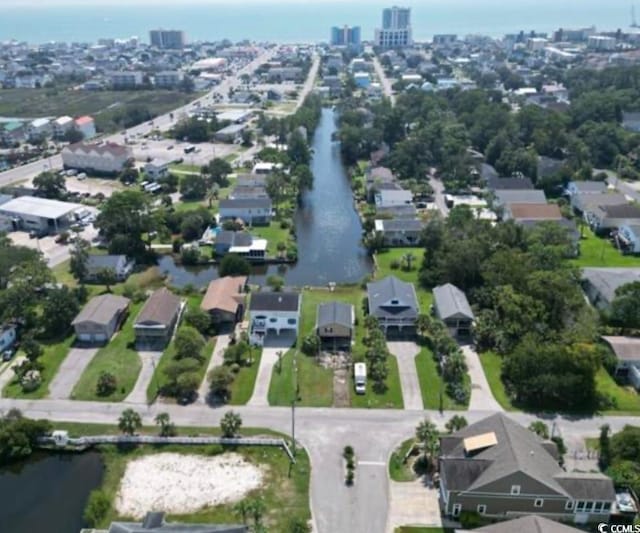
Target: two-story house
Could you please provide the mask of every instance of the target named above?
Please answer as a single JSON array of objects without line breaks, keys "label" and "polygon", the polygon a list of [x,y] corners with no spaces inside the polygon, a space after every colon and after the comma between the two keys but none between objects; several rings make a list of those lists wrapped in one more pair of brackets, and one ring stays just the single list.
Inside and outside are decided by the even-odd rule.
[{"label": "two-story house", "polygon": [[420,311],[417,297],[414,285],[400,280],[394,276],[390,276],[381,280],[372,282],[367,284],[368,304],[369,314],[377,318],[381,327],[387,336],[392,337],[410,336],[415,334],[415,324]]},{"label": "two-story house", "polygon": [[434,301],[433,308],[436,316],[442,320],[453,337],[461,336],[462,337],[470,335],[473,322],[475,318],[464,292],[454,285],[448,283],[443,285],[435,287],[433,290]]},{"label": "two-story house", "polygon": [[253,198],[251,199],[224,199],[219,201],[219,213],[222,220],[237,219],[241,219],[245,224],[252,225],[270,224],[272,216],[272,203],[270,199],[266,198]]},{"label": "two-story house", "polygon": [[395,247],[411,247],[416,246],[420,243],[421,234],[424,224],[420,219],[377,219],[375,222],[375,232],[382,235],[386,246]]},{"label": "two-story house", "polygon": [[252,293],[249,306],[250,340],[252,344],[261,346],[270,341],[280,344],[293,344],[297,338],[300,319],[300,313],[301,299],[300,294],[292,292],[259,292]]},{"label": "two-story house", "polygon": [[601,473],[579,473],[567,472],[560,466],[558,452],[554,442],[543,440],[533,432],[521,426],[502,413],[498,413],[468,426],[457,432],[440,438],[440,501],[444,514],[456,518],[464,511],[477,513],[493,519],[505,519],[532,514],[578,523],[607,522],[616,498],[613,481]]},{"label": "two-story house", "polygon": [[355,320],[355,311],[353,305],[341,302],[334,301],[319,304],[317,308],[316,332],[321,341],[324,346],[328,346],[334,349],[350,349],[354,332]]}]

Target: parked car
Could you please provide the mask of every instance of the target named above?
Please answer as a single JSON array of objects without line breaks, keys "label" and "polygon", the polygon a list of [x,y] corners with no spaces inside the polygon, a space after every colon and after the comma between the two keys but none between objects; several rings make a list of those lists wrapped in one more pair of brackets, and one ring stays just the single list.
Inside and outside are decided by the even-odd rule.
[{"label": "parked car", "polygon": [[2,354],[2,360],[6,362],[6,361],[10,361],[12,359],[16,352],[14,348],[12,348],[5,350]]},{"label": "parked car", "polygon": [[79,173],[77,177],[78,180],[81,181],[85,180],[87,177],[86,173]]}]

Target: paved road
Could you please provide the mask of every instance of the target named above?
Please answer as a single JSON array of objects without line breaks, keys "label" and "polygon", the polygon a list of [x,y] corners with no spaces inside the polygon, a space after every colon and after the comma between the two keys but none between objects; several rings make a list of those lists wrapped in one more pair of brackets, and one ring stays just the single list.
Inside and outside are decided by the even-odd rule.
[{"label": "paved road", "polygon": [[209,362],[209,364],[205,373],[203,381],[198,390],[198,403],[206,403],[209,390],[208,375],[212,369],[223,364],[223,355],[230,341],[230,335],[226,334],[224,335],[220,335],[216,338],[214,350]]},{"label": "paved road", "polygon": [[279,347],[268,347],[264,346],[262,350],[262,354],[260,364],[257,375],[253,393],[247,405],[258,406],[268,406],[268,394],[270,382],[274,367],[278,360],[278,352],[286,353],[287,348]]},{"label": "paved road", "polygon": [[153,351],[139,351],[138,354],[142,363],[142,367],[137,379],[136,383],[132,391],[126,398],[124,402],[131,404],[139,404],[139,405],[147,403],[147,389],[153,377],[154,372],[159,362],[163,352]]},{"label": "paved road", "polygon": [[471,380],[471,396],[469,408],[471,410],[504,411],[495,399],[492,393],[478,355],[472,346],[466,345],[461,347],[467,363]]},{"label": "paved road", "polygon": [[447,207],[444,195],[444,186],[441,180],[433,177],[429,177],[429,183],[434,191],[434,200],[436,205],[440,211],[443,217],[447,217],[449,213],[449,208]]},{"label": "paved road", "polygon": [[640,191],[634,188],[623,180],[618,178],[618,175],[614,172],[609,170],[593,169],[593,173],[604,172],[607,176],[607,184],[612,186],[616,188],[619,192],[633,198],[635,202],[640,202]]},{"label": "paved road", "polygon": [[396,358],[398,362],[400,379],[405,410],[423,410],[423,400],[417,373],[415,359],[420,350],[419,346],[414,342],[388,342],[387,346],[389,350]]},{"label": "paved road", "polygon": [[74,347],[69,352],[49,386],[49,396],[54,399],[65,399],[70,397],[74,387],[89,364],[97,352],[99,348],[91,347],[84,348],[80,347]]},{"label": "paved road", "polygon": [[392,106],[395,105],[395,98],[392,87],[392,83],[387,77],[381,64],[377,56],[373,56],[373,63],[376,74],[381,84],[384,94],[388,97],[390,101]]},{"label": "paved road", "polygon": [[304,85],[300,93],[295,109],[297,111],[303,104],[305,99],[309,93],[313,90],[318,72],[320,64],[320,56],[314,55],[313,62]]}]

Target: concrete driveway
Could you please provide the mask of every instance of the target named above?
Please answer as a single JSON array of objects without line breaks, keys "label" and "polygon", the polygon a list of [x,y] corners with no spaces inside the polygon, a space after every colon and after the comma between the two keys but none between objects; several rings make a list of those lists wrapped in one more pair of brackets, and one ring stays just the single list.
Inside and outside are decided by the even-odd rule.
[{"label": "concrete driveway", "polygon": [[472,345],[465,345],[461,347],[467,363],[471,380],[471,394],[469,410],[486,411],[505,411],[495,399],[492,393],[481,364],[479,356]]},{"label": "concrete driveway", "polygon": [[137,404],[147,404],[147,389],[153,377],[154,372],[162,355],[162,352],[154,351],[140,351],[138,354],[142,363],[142,367],[135,385],[132,391],[123,402]]},{"label": "concrete driveway", "polygon": [[423,410],[423,401],[415,363],[415,358],[420,350],[419,346],[414,342],[388,342],[387,346],[390,352],[396,357],[398,364],[404,407],[405,410]]},{"label": "concrete driveway", "polygon": [[390,481],[390,491],[387,533],[393,533],[396,528],[402,526],[420,526],[441,527],[442,523],[439,507],[438,491],[421,478],[417,480],[408,482],[398,482]]},{"label": "concrete driveway", "polygon": [[69,352],[59,368],[57,373],[54,377],[49,386],[49,397],[56,399],[65,399],[70,397],[74,387],[89,364],[99,349],[98,347],[73,347]]},{"label": "concrete driveway", "polygon": [[216,342],[212,356],[211,356],[209,364],[206,370],[204,378],[198,390],[198,397],[197,401],[200,403],[206,403],[209,390],[208,378],[207,377],[210,371],[214,368],[223,364],[223,356],[224,352],[228,346],[231,338],[229,334],[220,335],[216,338]]},{"label": "concrete driveway", "polygon": [[248,405],[261,406],[268,406],[268,392],[273,369],[278,360],[278,352],[286,353],[288,347],[263,347],[261,359],[252,396],[248,402]]}]

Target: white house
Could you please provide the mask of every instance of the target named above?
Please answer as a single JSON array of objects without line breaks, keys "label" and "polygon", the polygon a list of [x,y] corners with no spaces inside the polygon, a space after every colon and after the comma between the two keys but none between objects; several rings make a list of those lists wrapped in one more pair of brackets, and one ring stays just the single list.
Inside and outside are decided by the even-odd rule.
[{"label": "white house", "polygon": [[249,198],[247,199],[224,199],[219,201],[219,213],[222,220],[229,219],[241,219],[247,224],[269,224],[272,216],[272,203],[270,199],[266,198]]},{"label": "white house", "polygon": [[33,120],[28,126],[27,129],[27,135],[30,140],[38,140],[43,138],[47,136],[51,133],[51,125],[49,119],[43,118]]},{"label": "white house", "polygon": [[620,246],[626,253],[633,254],[640,254],[640,224],[624,224],[619,227],[616,237]]},{"label": "white house", "polygon": [[603,339],[611,348],[616,357],[617,362],[615,372],[615,377],[626,380],[632,384],[636,389],[640,389],[640,338],[627,337],[621,336],[604,336]]},{"label": "white house", "polygon": [[13,325],[4,325],[0,327],[0,353],[6,350],[11,348],[14,344],[17,338],[16,327]]},{"label": "white house", "polygon": [[411,205],[413,200],[413,195],[411,191],[400,189],[402,190],[381,190],[375,194],[375,203],[377,207],[388,207],[402,205]]},{"label": "white house", "polygon": [[169,162],[156,158],[151,161],[147,162],[144,167],[144,171],[150,179],[156,180],[160,179],[164,177],[168,174],[169,170]]},{"label": "white house", "polygon": [[260,162],[255,164],[252,170],[252,174],[259,175],[271,175],[276,167],[276,163],[264,162]]},{"label": "white house", "polygon": [[300,318],[300,311],[301,299],[299,293],[283,292],[256,292],[251,295],[249,308],[250,340],[251,344],[263,346],[268,341],[273,340],[284,345],[291,345],[297,337]]},{"label": "white house", "polygon": [[64,136],[74,124],[74,122],[72,118],[68,116],[62,116],[53,121],[53,133],[55,137],[60,138],[64,137]]},{"label": "white house", "polygon": [[109,80],[112,87],[116,89],[133,88],[140,86],[143,82],[143,73],[140,71],[118,71],[109,73]]},{"label": "white house", "polygon": [[83,135],[84,140],[88,140],[96,136],[96,131],[94,119],[90,116],[84,116],[80,117],[75,120],[75,126]]},{"label": "white house", "polygon": [[93,255],[89,255],[86,263],[87,271],[84,281],[97,281],[100,271],[107,269],[112,270],[118,281],[124,281],[131,273],[135,265],[134,261],[130,260],[124,255]]},{"label": "white house", "polygon": [[63,164],[65,168],[85,170],[91,173],[112,174],[116,174],[122,171],[129,160],[133,159],[133,153],[130,147],[111,143],[107,143],[102,145],[92,144],[78,143],[69,146],[63,149],[62,154]]}]

